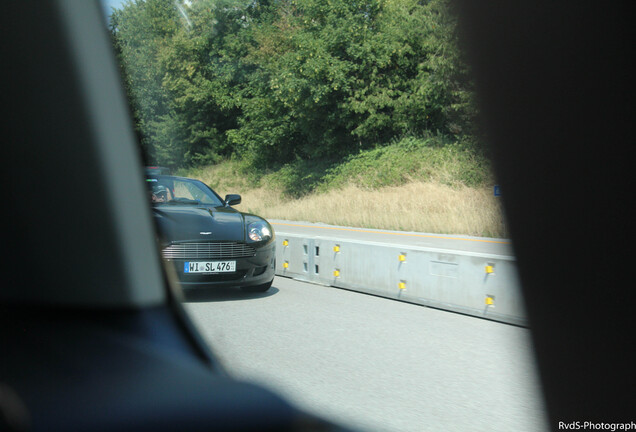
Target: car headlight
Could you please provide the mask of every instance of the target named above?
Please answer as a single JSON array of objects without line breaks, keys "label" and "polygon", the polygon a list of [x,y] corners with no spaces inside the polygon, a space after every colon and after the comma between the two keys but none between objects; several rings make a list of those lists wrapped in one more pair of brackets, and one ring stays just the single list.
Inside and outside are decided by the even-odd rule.
[{"label": "car headlight", "polygon": [[247,229],[247,233],[249,240],[256,242],[264,241],[268,240],[272,238],[272,231],[270,227],[266,222],[262,221],[254,222],[249,224]]}]

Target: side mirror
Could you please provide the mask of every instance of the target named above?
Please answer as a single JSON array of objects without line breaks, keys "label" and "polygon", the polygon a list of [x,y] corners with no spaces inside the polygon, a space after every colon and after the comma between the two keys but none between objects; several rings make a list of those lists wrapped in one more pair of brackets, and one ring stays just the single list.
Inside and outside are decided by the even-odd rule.
[{"label": "side mirror", "polygon": [[241,203],[241,196],[238,194],[229,194],[225,196],[225,203],[230,206],[232,205],[236,205]]}]

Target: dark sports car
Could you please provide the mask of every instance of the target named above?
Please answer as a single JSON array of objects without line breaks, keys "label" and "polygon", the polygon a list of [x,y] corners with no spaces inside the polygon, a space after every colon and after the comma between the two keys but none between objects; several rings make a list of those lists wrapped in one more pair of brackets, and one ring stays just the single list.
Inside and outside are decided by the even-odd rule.
[{"label": "dark sports car", "polygon": [[255,215],[240,212],[230,207],[241,202],[241,195],[227,195],[224,200],[203,182],[187,178],[163,175],[147,175],[146,179],[158,232],[162,256],[168,264],[174,267],[183,288],[223,286],[236,286],[248,291],[267,291],[271,286],[275,271],[275,249],[274,232],[270,224],[264,219]]}]

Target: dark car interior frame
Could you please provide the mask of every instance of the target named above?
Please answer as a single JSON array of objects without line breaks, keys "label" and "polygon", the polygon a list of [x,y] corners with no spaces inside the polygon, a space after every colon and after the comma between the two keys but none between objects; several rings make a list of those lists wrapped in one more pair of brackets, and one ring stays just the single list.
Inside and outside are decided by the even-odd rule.
[{"label": "dark car interior frame", "polygon": [[[96,2],[60,0],[45,2],[7,2],[2,13],[2,103],[4,250],[0,296],[0,430],[324,430],[331,425],[308,417],[266,389],[231,379],[190,323],[170,285],[154,243],[152,224],[143,184],[144,172],[100,6]],[[631,164],[624,144],[633,142],[633,85],[629,67],[633,46],[631,9],[626,3],[470,1],[456,2],[481,101],[484,129],[492,150],[517,258],[551,427],[578,420],[613,422],[634,420],[634,375],[633,286],[630,260],[633,191],[627,187]]]}]

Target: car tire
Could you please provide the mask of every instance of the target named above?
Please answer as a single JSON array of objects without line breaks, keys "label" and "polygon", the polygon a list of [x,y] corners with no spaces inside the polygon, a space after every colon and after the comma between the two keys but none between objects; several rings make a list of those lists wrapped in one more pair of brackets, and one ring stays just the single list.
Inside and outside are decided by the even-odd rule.
[{"label": "car tire", "polygon": [[246,292],[266,292],[271,286],[273,282],[273,280],[269,282],[264,284],[253,286],[241,287],[242,290]]}]

